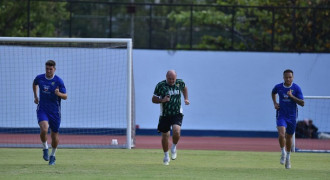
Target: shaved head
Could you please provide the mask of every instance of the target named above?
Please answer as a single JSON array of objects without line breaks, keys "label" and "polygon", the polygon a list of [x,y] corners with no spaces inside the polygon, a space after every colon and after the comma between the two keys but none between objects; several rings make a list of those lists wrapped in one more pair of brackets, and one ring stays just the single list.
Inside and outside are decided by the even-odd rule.
[{"label": "shaved head", "polygon": [[169,70],[166,75],[166,77],[170,75],[174,75],[177,76],[177,72],[176,74],[175,70]]},{"label": "shaved head", "polygon": [[175,71],[176,70],[169,70],[166,75],[166,79],[168,84],[172,86],[173,85],[175,84],[177,75]]}]

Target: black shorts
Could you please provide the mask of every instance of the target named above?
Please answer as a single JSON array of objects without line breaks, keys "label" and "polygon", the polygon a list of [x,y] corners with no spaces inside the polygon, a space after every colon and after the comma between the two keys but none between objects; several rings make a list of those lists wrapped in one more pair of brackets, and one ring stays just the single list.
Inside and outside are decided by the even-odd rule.
[{"label": "black shorts", "polygon": [[175,124],[181,126],[182,124],[183,116],[184,115],[180,113],[180,114],[175,115],[171,116],[160,116],[157,130],[158,130],[158,132],[168,133],[166,132],[170,131],[171,126]]}]

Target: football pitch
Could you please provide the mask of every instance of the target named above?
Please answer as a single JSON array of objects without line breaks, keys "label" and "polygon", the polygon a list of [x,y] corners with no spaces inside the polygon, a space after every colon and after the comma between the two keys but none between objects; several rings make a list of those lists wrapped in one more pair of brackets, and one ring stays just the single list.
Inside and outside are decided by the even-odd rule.
[{"label": "football pitch", "polygon": [[56,154],[57,161],[55,166],[49,166],[47,162],[42,159],[42,149],[8,148],[0,148],[0,179],[246,179],[329,179],[330,175],[330,155],[325,153],[292,153],[292,167],[289,171],[279,164],[280,152],[255,152],[233,151],[195,150],[178,150],[178,156],[176,160],[170,162],[170,166],[164,166],[162,163],[163,154],[160,149],[133,149],[129,150],[125,149],[59,149]]}]

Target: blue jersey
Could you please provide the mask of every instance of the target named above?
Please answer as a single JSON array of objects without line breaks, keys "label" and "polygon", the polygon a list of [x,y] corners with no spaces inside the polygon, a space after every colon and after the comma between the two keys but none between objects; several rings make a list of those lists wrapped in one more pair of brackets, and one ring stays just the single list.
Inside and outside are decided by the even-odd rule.
[{"label": "blue jersey", "polygon": [[62,79],[56,75],[54,75],[54,77],[50,79],[46,78],[46,74],[39,74],[34,80],[34,85],[38,85],[39,87],[39,101],[38,108],[43,110],[50,114],[60,113],[61,102],[61,98],[56,95],[54,90],[58,87],[60,92],[66,94],[66,89],[64,85],[64,83]]},{"label": "blue jersey", "polygon": [[292,117],[296,118],[298,109],[297,108],[297,103],[290,98],[289,97],[287,94],[287,93],[291,88],[292,94],[292,95],[298,98],[303,100],[304,98],[301,89],[298,85],[294,83],[289,87],[284,86],[284,83],[280,83],[275,86],[272,91],[273,94],[278,94],[279,96],[279,104],[280,108],[278,111],[278,117]]}]

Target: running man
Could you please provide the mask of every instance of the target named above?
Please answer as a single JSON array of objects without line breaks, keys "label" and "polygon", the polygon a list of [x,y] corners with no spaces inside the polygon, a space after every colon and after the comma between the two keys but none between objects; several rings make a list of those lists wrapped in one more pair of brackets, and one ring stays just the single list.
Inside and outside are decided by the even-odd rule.
[{"label": "running man", "polygon": [[169,155],[169,144],[170,132],[171,126],[173,133],[172,138],[171,159],[175,160],[177,156],[177,152],[176,147],[178,142],[179,142],[183,117],[183,112],[181,106],[181,93],[183,93],[185,105],[189,105],[190,103],[188,99],[188,90],[184,83],[182,79],[177,79],[177,73],[173,70],[169,70],[166,75],[166,79],[158,83],[155,88],[153,97],[152,98],[152,102],[156,104],[160,104],[160,114],[158,126],[158,132],[161,132],[162,136],[161,142],[164,153],[164,157],[163,161],[164,165],[169,165],[170,160]]},{"label": "running man", "polygon": [[[61,99],[66,100],[67,98],[66,89],[63,80],[55,74],[56,67],[56,63],[52,60],[48,60],[45,65],[46,73],[38,75],[34,80],[33,83],[34,103],[38,105],[36,110],[37,114],[38,123],[40,127],[40,137],[43,147],[43,158],[45,161],[49,161],[49,165],[55,165],[56,160],[55,155],[59,141],[59,129],[61,121]],[[52,147],[52,151],[50,156],[48,156],[48,149],[47,138],[48,128],[52,129],[51,130],[51,137],[52,141],[51,143]],[[37,94],[38,90],[39,86],[39,99]]]},{"label": "running man", "polygon": [[[276,110],[276,119],[278,134],[279,142],[281,150],[281,156],[280,163],[283,164],[285,163],[285,168],[290,169],[291,167],[290,159],[290,155],[292,143],[292,137],[295,132],[297,115],[298,110],[297,105],[304,106],[304,98],[301,89],[297,84],[293,83],[293,70],[288,69],[283,72],[284,83],[277,84],[273,89],[271,95],[273,101],[274,107]],[[279,98],[279,104],[277,101],[276,94],[278,94]]]}]

